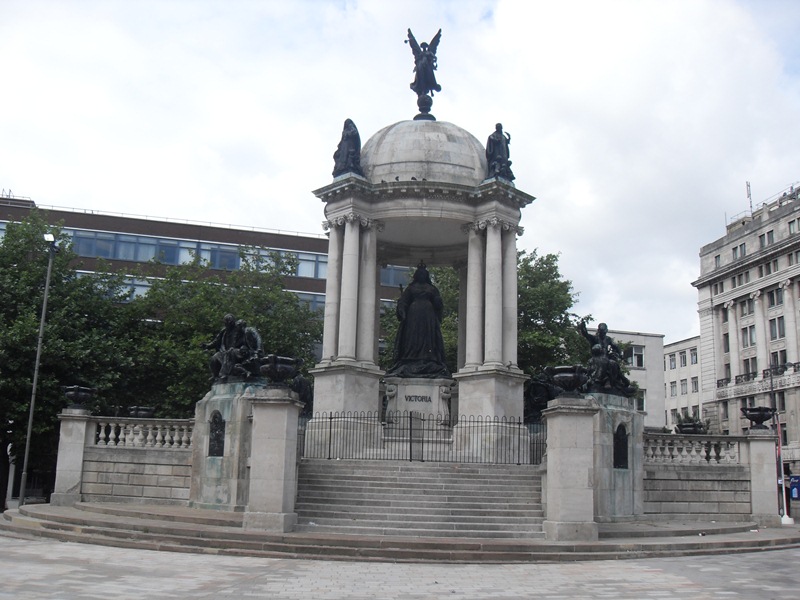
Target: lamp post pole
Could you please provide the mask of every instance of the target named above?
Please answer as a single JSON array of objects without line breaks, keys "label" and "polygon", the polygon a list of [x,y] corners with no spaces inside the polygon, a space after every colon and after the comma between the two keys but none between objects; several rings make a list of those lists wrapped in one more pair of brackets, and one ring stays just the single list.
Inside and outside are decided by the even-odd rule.
[{"label": "lamp post pole", "polygon": [[782,524],[789,525],[794,524],[794,519],[789,516],[786,509],[786,495],[785,476],[782,457],[782,438],[780,424],[780,420],[778,416],[778,408],[775,396],[773,380],[773,374],[782,375],[786,369],[786,365],[771,365],[769,369],[770,381],[770,398],[771,404],[774,409],[773,416],[773,426],[777,435],[776,458],[781,485],[779,510]]},{"label": "lamp post pole", "polygon": [[25,498],[27,483],[27,474],[30,444],[35,405],[39,371],[42,348],[50,281],[54,256],[57,251],[56,243],[53,234],[48,233],[44,235],[45,241],[49,243],[48,253],[49,255],[40,323],[38,338],[34,372],[32,386],[32,390],[24,456],[19,499],[19,506],[23,506],[25,502]]}]

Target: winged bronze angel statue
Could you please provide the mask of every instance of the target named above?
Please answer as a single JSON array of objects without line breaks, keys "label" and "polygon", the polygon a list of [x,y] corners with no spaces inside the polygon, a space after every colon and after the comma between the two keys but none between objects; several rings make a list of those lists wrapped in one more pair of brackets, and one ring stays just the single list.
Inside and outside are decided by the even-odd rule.
[{"label": "winged bronze angel statue", "polygon": [[441,87],[436,81],[434,72],[437,68],[437,60],[436,53],[441,37],[441,28],[433,38],[429,44],[425,42],[419,45],[409,27],[406,43],[410,44],[414,55],[415,63],[414,70],[415,74],[415,80],[410,84],[410,88],[419,96],[441,91]]}]

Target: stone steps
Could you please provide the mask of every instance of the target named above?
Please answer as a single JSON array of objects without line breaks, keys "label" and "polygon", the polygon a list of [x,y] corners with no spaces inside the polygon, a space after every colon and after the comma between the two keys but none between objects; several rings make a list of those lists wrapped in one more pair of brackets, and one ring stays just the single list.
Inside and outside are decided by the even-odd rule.
[{"label": "stone steps", "polygon": [[[242,514],[173,506],[79,503],[73,507],[58,507],[47,505],[27,505],[18,510],[6,511],[0,519],[0,533],[129,548],[239,556],[440,563],[532,563],[698,555],[756,551],[800,546],[800,531],[796,528],[753,531],[754,523],[644,523],[637,525],[601,526],[601,540],[596,542],[557,543],[534,539],[509,539],[434,537],[335,535],[298,533],[272,534],[241,529]],[[664,537],[654,538],[634,538],[637,527],[657,528]],[[708,535],[699,537],[698,531],[707,531]],[[620,539],[608,539],[612,534]]]},{"label": "stone steps", "polygon": [[387,536],[446,536],[542,539],[541,481],[535,467],[510,465],[493,466],[440,463],[409,463],[308,460],[300,461],[296,510],[298,515],[297,532]]}]

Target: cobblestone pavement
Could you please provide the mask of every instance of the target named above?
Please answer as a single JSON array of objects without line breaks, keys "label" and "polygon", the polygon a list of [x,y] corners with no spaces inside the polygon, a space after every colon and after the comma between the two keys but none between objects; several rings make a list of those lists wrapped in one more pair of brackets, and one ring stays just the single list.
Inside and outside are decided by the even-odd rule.
[{"label": "cobblestone pavement", "polygon": [[53,541],[0,537],[0,599],[87,599],[264,598],[272,600],[383,599],[391,600],[454,599],[511,599],[534,598],[567,600],[579,598],[644,599],[753,599],[764,600],[800,598],[800,549],[711,556],[554,564],[456,565],[322,561],[202,555],[123,549]]}]

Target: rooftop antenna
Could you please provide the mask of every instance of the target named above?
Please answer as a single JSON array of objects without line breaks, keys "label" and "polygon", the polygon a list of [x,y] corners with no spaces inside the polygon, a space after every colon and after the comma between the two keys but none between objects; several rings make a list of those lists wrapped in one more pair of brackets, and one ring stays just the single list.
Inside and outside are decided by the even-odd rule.
[{"label": "rooftop antenna", "polygon": [[751,189],[750,182],[746,180],[746,190],[751,216],[753,212],[752,198],[751,195]]}]

